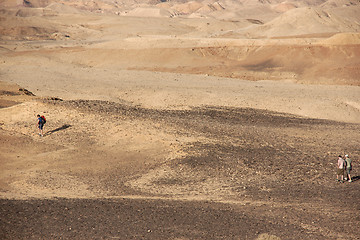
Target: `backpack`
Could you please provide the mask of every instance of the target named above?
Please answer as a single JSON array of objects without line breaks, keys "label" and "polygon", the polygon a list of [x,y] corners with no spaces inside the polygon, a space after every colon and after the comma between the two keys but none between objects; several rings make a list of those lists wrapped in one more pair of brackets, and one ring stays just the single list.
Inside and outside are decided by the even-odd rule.
[{"label": "backpack", "polygon": [[39,117],[42,119],[42,123],[45,124],[46,122],[46,118],[43,116]]}]

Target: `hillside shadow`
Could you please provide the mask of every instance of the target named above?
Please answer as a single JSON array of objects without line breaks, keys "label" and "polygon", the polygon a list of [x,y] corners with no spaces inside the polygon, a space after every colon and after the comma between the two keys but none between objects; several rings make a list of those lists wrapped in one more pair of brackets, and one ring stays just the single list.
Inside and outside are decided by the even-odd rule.
[{"label": "hillside shadow", "polygon": [[64,124],[64,125],[58,128],[52,130],[45,133],[44,135],[50,135],[54,133],[59,131],[64,130],[71,127],[72,126],[68,124]]}]

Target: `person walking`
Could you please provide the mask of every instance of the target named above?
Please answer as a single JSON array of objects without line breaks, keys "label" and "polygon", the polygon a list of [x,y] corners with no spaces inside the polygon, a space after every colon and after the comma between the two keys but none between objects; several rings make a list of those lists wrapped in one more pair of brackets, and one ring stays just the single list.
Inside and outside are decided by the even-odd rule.
[{"label": "person walking", "polygon": [[344,168],[345,162],[341,155],[338,156],[337,169],[337,178],[336,180],[341,182],[341,183],[345,182],[343,181],[344,175]]},{"label": "person walking", "polygon": [[[348,178],[348,182],[352,182],[351,176],[350,173],[352,169],[352,161],[347,154],[346,156],[345,154],[346,169],[346,173]],[[345,180],[347,179],[346,177]]]},{"label": "person walking", "polygon": [[37,117],[37,126],[39,130],[39,133],[38,133],[42,138],[43,134],[43,128],[46,121],[45,119],[38,114]]}]

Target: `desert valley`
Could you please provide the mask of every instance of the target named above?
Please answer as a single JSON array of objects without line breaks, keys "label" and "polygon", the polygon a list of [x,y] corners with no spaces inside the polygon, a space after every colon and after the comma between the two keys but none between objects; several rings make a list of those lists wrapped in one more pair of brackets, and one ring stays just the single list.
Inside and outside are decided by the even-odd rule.
[{"label": "desert valley", "polygon": [[[0,0],[0,239],[240,239],[263,240],[294,239],[360,239],[360,0],[354,0],[96,0]],[[352,182],[336,182],[337,157],[347,153],[353,161]],[[38,136],[37,113],[47,118],[43,136]]]}]

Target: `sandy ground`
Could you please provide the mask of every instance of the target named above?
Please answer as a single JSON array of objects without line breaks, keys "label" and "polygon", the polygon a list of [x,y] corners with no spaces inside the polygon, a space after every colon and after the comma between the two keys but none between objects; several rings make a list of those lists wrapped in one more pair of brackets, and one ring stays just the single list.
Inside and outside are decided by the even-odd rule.
[{"label": "sandy ground", "polygon": [[[295,2],[285,5],[263,6],[244,19],[233,12],[224,12],[221,3],[209,3],[210,9],[220,9],[209,13],[204,6],[193,3],[161,3],[162,11],[146,7],[128,8],[115,14],[84,12],[76,4],[43,6],[41,1],[31,1],[37,8],[7,8],[1,10],[0,39],[0,239],[7,239],[271,239],[360,239],[359,196],[360,81],[360,37],[356,23],[358,7],[355,3],[348,7],[329,8],[324,2],[321,9],[303,8]],[[339,183],[334,180],[338,154],[349,154],[353,160],[352,183]],[[46,115],[47,121],[43,138],[37,134],[36,114]],[[306,24],[297,16],[307,16],[313,27],[306,29],[288,27],[292,24]],[[111,12],[113,5],[97,1],[98,8]],[[181,12],[192,17],[175,17]],[[245,10],[236,5],[231,5],[240,12]],[[193,17],[205,13],[212,17]],[[254,19],[262,11],[268,14]],[[12,1],[1,1],[11,7]]]}]

